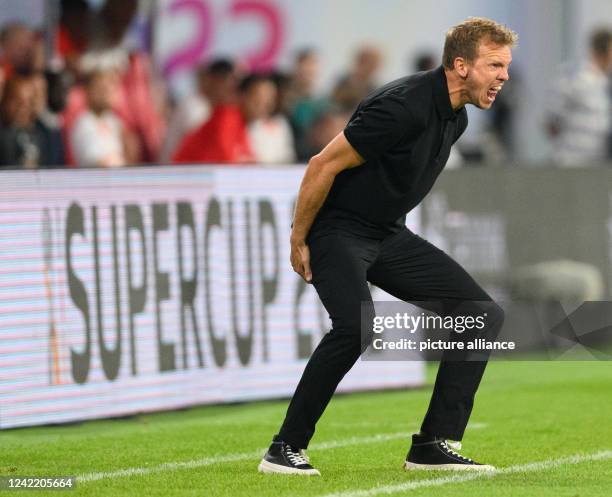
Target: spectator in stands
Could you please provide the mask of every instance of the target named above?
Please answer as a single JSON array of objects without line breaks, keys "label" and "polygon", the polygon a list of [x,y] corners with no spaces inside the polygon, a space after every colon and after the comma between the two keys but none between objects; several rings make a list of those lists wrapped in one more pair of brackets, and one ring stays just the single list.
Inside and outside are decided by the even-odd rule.
[{"label": "spectator in stands", "polygon": [[72,130],[71,141],[76,162],[81,167],[119,167],[126,164],[124,131],[121,121],[112,109],[113,94],[117,88],[117,76],[114,72],[97,70],[86,76],[85,86],[87,99],[87,109],[78,118]]},{"label": "spectator in stands", "polygon": [[276,87],[277,90],[276,95],[276,102],[274,107],[273,114],[281,114],[290,119],[291,103],[292,79],[290,75],[282,71],[276,70],[270,73],[269,76]]},{"label": "spectator in stands", "polygon": [[305,143],[306,146],[304,150],[306,157],[310,158],[322,151],[325,146],[344,129],[350,117],[350,113],[337,108],[332,107],[322,113],[320,113],[312,123],[307,133]]},{"label": "spectator in stands", "polygon": [[106,63],[115,67],[119,62],[110,59],[125,59],[129,51],[124,43],[127,32],[138,9],[138,0],[106,0],[97,14],[91,18],[91,27],[87,41],[87,48],[85,56],[90,55],[96,57],[101,57],[107,59]]},{"label": "spectator in stands", "polygon": [[63,166],[64,160],[62,142],[59,132],[46,126],[42,121],[37,118],[37,112],[40,108],[40,99],[45,98],[46,94],[41,95],[36,80],[32,77],[14,75],[7,81],[0,105],[0,119],[2,127],[0,129],[0,165],[28,169]]},{"label": "spectator in stands", "polygon": [[87,48],[91,26],[92,16],[89,5],[86,0],[61,0],[60,5],[60,16],[58,30],[56,38],[57,42],[56,52],[63,61],[68,71],[76,76],[78,72],[79,57],[84,53]]},{"label": "spectator in stands", "polygon": [[423,52],[416,56],[416,62],[415,60],[414,68],[416,72],[422,72],[431,70],[437,67],[438,63],[435,57],[432,52]]},{"label": "spectator in stands", "polygon": [[612,65],[612,31],[608,28],[593,31],[590,41],[590,58],[574,70],[567,70],[558,78],[553,91],[547,125],[548,134],[553,141],[553,159],[556,164],[569,167],[578,167],[604,160],[608,153],[608,140],[610,135],[611,123],[610,69]]},{"label": "spectator in stands", "polygon": [[0,101],[2,98],[2,94],[3,96],[4,89],[6,82],[6,73],[5,69],[1,64],[0,66]]},{"label": "spectator in stands", "polygon": [[377,79],[377,75],[382,65],[382,53],[375,46],[364,46],[357,51],[352,68],[348,74],[340,78],[333,91],[332,96],[333,101],[344,110],[351,112],[355,109],[360,101],[369,93],[375,89],[378,83]]},{"label": "spectator in stands", "polygon": [[215,107],[209,120],[184,138],[174,156],[172,161],[183,163],[239,163],[258,162],[251,142],[249,126],[261,119],[268,118],[275,105],[276,89],[272,82],[268,77],[261,75],[249,75],[240,84],[237,104],[222,104]]},{"label": "spectator in stands", "polygon": [[35,59],[36,43],[36,35],[32,30],[23,24],[14,22],[5,25],[0,32],[0,47],[2,63],[6,78],[10,78],[14,73],[21,74],[26,74],[31,73],[33,69],[32,64]]},{"label": "spectator in stands", "polygon": [[[248,100],[251,105],[260,107],[251,111],[249,115],[260,116],[251,120],[248,125],[248,136],[255,158],[256,162],[263,164],[290,164],[296,161],[293,132],[287,118],[281,111],[283,104],[282,100],[284,91],[282,78],[277,74],[269,77],[263,84],[256,85],[257,95],[253,94]],[[248,77],[242,83],[242,87],[248,87],[251,83]],[[250,79],[257,80],[260,76],[251,76]]]},{"label": "spectator in stands", "polygon": [[[136,147],[131,146],[126,151],[130,163],[156,161],[160,154],[165,125],[163,117],[165,106],[165,93],[153,78],[148,54],[138,51],[131,51],[127,45],[127,33],[137,9],[137,0],[107,0],[100,11],[92,19],[87,42],[87,49],[81,56],[79,62],[80,71],[84,74],[95,71],[114,70],[119,74],[119,85],[113,99],[113,110],[121,120],[125,129],[130,137],[134,137]],[[68,138],[72,135],[71,130],[75,121],[86,106],[85,90],[81,87],[75,87],[70,91],[64,117]]]},{"label": "spectator in stands", "polygon": [[315,119],[329,107],[329,100],[316,93],[317,85],[319,81],[320,67],[319,55],[315,50],[307,48],[299,51],[296,56],[292,73],[290,86],[287,98],[288,102],[288,115],[294,131],[296,154],[298,160],[305,161],[309,159],[308,153],[307,134],[310,127]]},{"label": "spectator in stands", "polygon": [[168,161],[183,138],[190,132],[210,118],[211,110],[215,106],[232,102],[235,98],[238,80],[235,64],[230,59],[218,58],[199,68],[197,72],[197,92],[193,95],[182,100],[174,112],[167,129],[163,151],[161,157],[161,161]]}]

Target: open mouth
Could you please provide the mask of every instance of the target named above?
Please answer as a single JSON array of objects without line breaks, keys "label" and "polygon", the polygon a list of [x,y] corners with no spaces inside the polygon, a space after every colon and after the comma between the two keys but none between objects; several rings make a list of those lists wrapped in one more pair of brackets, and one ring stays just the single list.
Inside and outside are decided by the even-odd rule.
[{"label": "open mouth", "polygon": [[492,103],[493,102],[495,101],[497,95],[502,88],[502,85],[498,85],[492,87],[488,89],[487,93],[487,97],[488,101]]}]

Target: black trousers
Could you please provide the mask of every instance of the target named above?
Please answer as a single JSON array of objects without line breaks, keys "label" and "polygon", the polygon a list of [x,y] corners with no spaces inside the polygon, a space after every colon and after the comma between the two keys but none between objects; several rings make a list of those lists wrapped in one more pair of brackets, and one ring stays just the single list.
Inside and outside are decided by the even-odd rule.
[{"label": "black trousers", "polygon": [[[503,321],[503,311],[459,264],[442,251],[406,228],[382,238],[365,237],[337,229],[312,230],[307,240],[310,250],[313,284],[332,321],[332,329],[321,340],[308,362],[288,408],[286,416],[279,433],[280,439],[297,447],[306,448],[315,431],[315,425],[322,414],[341,380],[354,364],[362,352],[361,333],[361,302],[371,302],[368,281],[403,301],[488,301],[488,328],[500,329]],[[421,428],[424,432],[452,440],[461,440],[472,410],[475,395],[486,366],[486,361],[447,361],[442,356],[431,400]]]}]

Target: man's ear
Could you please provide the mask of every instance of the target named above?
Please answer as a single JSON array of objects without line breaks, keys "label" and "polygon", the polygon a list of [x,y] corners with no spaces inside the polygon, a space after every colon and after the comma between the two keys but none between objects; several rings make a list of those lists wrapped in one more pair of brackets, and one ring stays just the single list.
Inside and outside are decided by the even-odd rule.
[{"label": "man's ear", "polygon": [[465,58],[461,57],[456,57],[453,62],[454,68],[454,69],[461,78],[464,79],[467,77],[468,71],[467,62]]}]

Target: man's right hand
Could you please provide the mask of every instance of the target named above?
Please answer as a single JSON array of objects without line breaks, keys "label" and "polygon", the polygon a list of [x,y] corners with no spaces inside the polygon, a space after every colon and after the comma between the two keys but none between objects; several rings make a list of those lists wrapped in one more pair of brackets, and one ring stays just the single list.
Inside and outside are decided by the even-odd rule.
[{"label": "man's right hand", "polygon": [[291,263],[293,268],[307,283],[311,283],[312,279],[309,248],[305,242],[306,237],[333,184],[336,175],[342,171],[362,164],[364,160],[348,142],[342,131],[319,153],[310,159],[299,190],[294,217],[293,228],[291,234]]},{"label": "man's right hand", "polygon": [[303,240],[297,241],[291,240],[291,253],[290,258],[293,270],[301,276],[307,283],[311,283],[312,279],[312,275],[310,267],[310,255],[309,248]]}]

